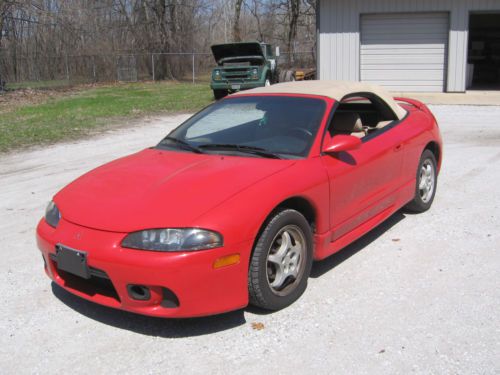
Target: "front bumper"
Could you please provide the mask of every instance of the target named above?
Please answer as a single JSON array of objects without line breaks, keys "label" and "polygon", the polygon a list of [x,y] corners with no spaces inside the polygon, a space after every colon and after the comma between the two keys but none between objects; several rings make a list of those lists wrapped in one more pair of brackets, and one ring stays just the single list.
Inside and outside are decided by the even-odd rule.
[{"label": "front bumper", "polygon": [[254,81],[241,81],[243,80],[227,81],[222,80],[220,81],[211,81],[210,86],[212,90],[226,90],[231,92],[235,92],[237,91],[250,89],[265,86],[265,81],[256,80]]},{"label": "front bumper", "polygon": [[[215,249],[192,252],[165,253],[127,249],[119,245],[126,234],[101,231],[79,226],[61,219],[57,229],[52,228],[42,219],[37,226],[37,242],[43,256],[47,275],[57,284],[68,291],[85,299],[107,306],[145,315],[161,317],[189,317],[210,315],[238,309],[248,305],[247,277],[248,261],[252,245],[251,241]],[[92,274],[91,279],[86,279],[58,270],[55,255],[56,244],[62,244],[70,248],[86,251],[88,264]],[[218,269],[213,268],[213,262],[223,256],[237,253],[241,255],[239,263]],[[139,300],[132,298],[129,291],[131,285],[146,286],[150,292],[149,300]],[[170,292],[174,294],[177,304],[164,303]]]}]

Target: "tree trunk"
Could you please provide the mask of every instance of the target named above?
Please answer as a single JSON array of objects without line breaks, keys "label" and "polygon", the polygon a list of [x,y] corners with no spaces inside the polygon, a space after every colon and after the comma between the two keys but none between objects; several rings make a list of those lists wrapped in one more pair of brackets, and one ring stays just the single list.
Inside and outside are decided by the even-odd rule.
[{"label": "tree trunk", "polygon": [[233,28],[233,38],[234,42],[241,42],[241,38],[240,21],[241,8],[243,3],[243,0],[236,0],[235,5],[235,10]]},{"label": "tree trunk", "polygon": [[294,60],[294,42],[296,38],[297,34],[297,25],[300,14],[300,0],[289,0],[289,22],[287,42],[288,56],[288,64],[291,66]]}]

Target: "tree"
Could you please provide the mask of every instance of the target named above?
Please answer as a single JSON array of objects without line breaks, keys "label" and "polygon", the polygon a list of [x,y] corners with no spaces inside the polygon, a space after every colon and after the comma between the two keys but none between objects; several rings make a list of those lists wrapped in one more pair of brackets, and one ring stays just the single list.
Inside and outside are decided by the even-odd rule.
[{"label": "tree", "polygon": [[239,42],[243,39],[241,39],[240,20],[240,16],[243,3],[243,0],[236,0],[235,3],[235,9],[233,27],[233,39],[235,42]]},{"label": "tree", "polygon": [[14,0],[1,0],[0,5],[0,50],[2,47],[2,42],[5,30],[5,22],[8,16],[12,17],[11,12],[11,10],[14,4]]},{"label": "tree", "polygon": [[295,51],[294,45],[297,35],[297,25],[300,14],[300,0],[288,0],[288,31],[287,44],[288,58],[288,62],[291,66],[293,63],[293,55]]},{"label": "tree", "polygon": [[[295,45],[300,45],[301,51],[313,49],[315,37],[314,0],[0,0],[0,73],[5,80],[41,80],[64,79],[69,71],[72,77],[93,78],[92,71],[97,73],[97,80],[112,80],[116,78],[117,58],[123,54],[135,54],[138,68],[151,73],[151,53],[164,54],[155,56],[155,78],[177,78],[182,76],[183,72],[191,69],[191,57],[166,55],[167,53],[190,52],[210,52],[209,47],[215,43],[256,39],[282,46],[283,52],[295,52]],[[214,63],[211,58],[198,60],[208,68]],[[290,64],[293,55],[289,54]]]}]

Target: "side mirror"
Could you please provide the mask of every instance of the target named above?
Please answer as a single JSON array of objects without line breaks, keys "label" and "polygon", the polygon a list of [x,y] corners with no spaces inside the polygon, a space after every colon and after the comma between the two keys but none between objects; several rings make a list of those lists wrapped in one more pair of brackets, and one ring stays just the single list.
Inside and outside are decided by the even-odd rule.
[{"label": "side mirror", "polygon": [[280,56],[280,51],[279,46],[276,46],[275,51],[275,56],[278,57]]},{"label": "side mirror", "polygon": [[354,150],[360,148],[362,143],[360,138],[350,135],[337,135],[331,138],[331,142],[324,147],[323,152],[330,154],[337,153],[345,151]]}]

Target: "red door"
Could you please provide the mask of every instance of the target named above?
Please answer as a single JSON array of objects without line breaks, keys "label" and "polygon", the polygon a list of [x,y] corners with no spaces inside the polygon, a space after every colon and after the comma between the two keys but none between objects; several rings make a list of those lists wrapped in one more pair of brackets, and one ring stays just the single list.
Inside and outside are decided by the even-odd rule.
[{"label": "red door", "polygon": [[394,205],[398,198],[398,191],[402,183],[401,170],[403,159],[402,140],[398,134],[397,126],[374,136],[367,136],[363,139],[363,143],[359,149],[332,155],[323,154],[322,159],[327,170],[330,181],[330,221],[333,234],[331,241],[336,240],[378,214]]}]

